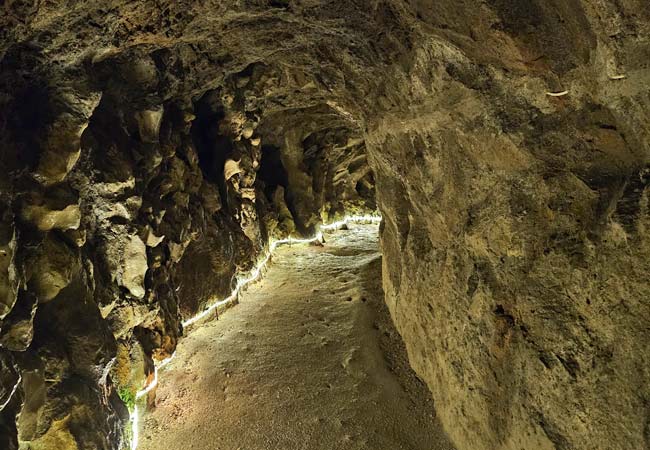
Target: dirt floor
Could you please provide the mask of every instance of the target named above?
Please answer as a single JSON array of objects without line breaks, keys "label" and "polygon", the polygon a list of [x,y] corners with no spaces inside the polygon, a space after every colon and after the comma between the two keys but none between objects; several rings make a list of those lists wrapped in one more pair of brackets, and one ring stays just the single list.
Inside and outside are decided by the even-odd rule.
[{"label": "dirt floor", "polygon": [[263,279],[251,287],[241,296],[240,303],[216,320],[194,329],[181,341],[175,360],[162,371],[155,409],[148,412],[142,422],[140,450],[194,449],[199,450],[321,450],[352,449],[392,450],[453,450],[439,424],[429,392],[409,367],[405,349],[390,320],[381,292],[381,261],[378,249],[376,226],[351,225],[350,229],[327,234],[325,246],[302,245],[280,248]]}]

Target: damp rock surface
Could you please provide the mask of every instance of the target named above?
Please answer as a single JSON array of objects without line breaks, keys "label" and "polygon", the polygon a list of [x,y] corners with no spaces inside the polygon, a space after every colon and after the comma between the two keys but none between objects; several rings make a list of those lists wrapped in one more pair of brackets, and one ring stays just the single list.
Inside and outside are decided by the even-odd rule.
[{"label": "damp rock surface", "polygon": [[161,371],[154,408],[142,417],[141,449],[192,448],[197,450],[251,448],[262,450],[284,448],[317,450],[356,449],[454,450],[436,418],[433,402],[425,385],[409,367],[405,349],[392,323],[383,299],[377,226],[351,225],[349,230],[327,234],[325,246],[296,245],[280,247],[261,281],[249,287],[240,297],[240,303],[203,327],[192,330],[179,346],[174,360]]}]

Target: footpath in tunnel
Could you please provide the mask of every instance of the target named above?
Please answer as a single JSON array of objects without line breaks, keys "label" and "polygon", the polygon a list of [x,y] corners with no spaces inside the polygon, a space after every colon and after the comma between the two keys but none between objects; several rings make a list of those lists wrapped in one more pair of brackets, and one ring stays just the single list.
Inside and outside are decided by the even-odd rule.
[{"label": "footpath in tunnel", "polygon": [[437,419],[429,391],[410,369],[405,349],[384,305],[381,287],[381,260],[377,240],[377,226],[351,224],[349,229],[327,234],[324,246],[302,244],[279,248],[265,276],[241,294],[239,305],[207,324],[194,328],[180,344],[175,358],[161,373],[155,406],[143,416],[139,449],[146,450],[181,449],[208,450],[325,450],[348,449],[397,450],[453,450]]}]

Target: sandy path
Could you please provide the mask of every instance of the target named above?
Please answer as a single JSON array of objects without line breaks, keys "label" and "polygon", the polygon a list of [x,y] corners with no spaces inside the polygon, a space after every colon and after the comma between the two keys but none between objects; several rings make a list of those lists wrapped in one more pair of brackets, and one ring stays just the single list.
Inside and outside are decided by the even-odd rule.
[{"label": "sandy path", "polygon": [[304,245],[280,248],[264,278],[242,295],[240,304],[222,315],[220,319],[195,329],[182,341],[174,361],[161,372],[161,383],[157,393],[157,407],[144,416],[140,450],[192,449],[197,450],[322,450],[351,449],[386,450],[448,450],[453,449],[437,422],[429,392],[408,367],[405,350],[391,323],[382,299],[380,258],[377,248],[377,227],[352,225],[351,229],[326,236],[327,242],[324,247]]}]

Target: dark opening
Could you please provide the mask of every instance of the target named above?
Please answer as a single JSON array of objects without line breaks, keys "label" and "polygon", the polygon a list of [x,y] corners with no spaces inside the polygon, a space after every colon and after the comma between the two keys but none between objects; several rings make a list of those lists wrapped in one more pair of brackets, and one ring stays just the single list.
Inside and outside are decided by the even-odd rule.
[{"label": "dark opening", "polygon": [[0,169],[5,177],[8,172],[20,170],[26,168],[33,170],[38,164],[41,147],[41,139],[47,130],[47,125],[52,123],[56,115],[54,111],[56,99],[52,98],[48,82],[27,68],[38,66],[38,52],[33,48],[27,45],[16,45],[9,48],[0,60],[0,92],[13,94],[9,96],[0,95],[0,164]]},{"label": "dark opening", "polygon": [[355,189],[361,198],[369,202],[374,203],[374,195],[375,197],[374,187],[375,183],[373,174],[370,172],[356,183]]},{"label": "dark opening", "polygon": [[268,200],[272,201],[273,194],[278,186],[282,186],[285,190],[286,196],[288,184],[288,174],[282,162],[279,148],[271,145],[266,145],[262,147],[262,156],[260,168],[258,174],[258,178],[263,184],[263,190]]},{"label": "dark opening", "polygon": [[216,92],[212,91],[206,94],[199,100],[195,104],[196,118],[193,122],[191,132],[197,152],[200,167],[206,180],[217,185],[224,206],[228,209],[228,199],[225,181],[223,174],[225,162],[233,152],[233,144],[230,138],[222,135],[219,130],[219,125],[225,116],[224,108],[217,100]]}]

